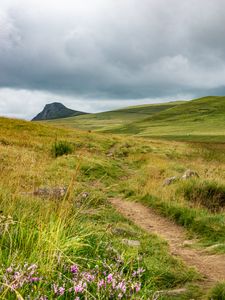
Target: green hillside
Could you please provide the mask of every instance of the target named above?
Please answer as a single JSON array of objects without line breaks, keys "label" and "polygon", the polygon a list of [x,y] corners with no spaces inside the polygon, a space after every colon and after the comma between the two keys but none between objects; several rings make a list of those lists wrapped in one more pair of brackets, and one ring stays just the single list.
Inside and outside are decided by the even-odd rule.
[{"label": "green hillside", "polygon": [[80,116],[72,117],[50,121],[51,123],[62,126],[67,127],[77,128],[85,130],[91,130],[102,131],[110,129],[110,130],[115,129],[130,123],[134,121],[139,121],[144,119],[152,115],[176,106],[182,103],[177,101],[178,102],[173,102],[156,104],[152,104],[137,106],[128,107],[123,109],[106,112],[94,114],[89,114]]},{"label": "green hillside", "polygon": [[161,111],[143,120],[138,120],[125,125],[110,132],[128,134],[135,134],[141,136],[181,140],[200,141],[212,141],[225,142],[225,97],[213,96],[209,97],[206,97],[189,101],[163,111]]}]

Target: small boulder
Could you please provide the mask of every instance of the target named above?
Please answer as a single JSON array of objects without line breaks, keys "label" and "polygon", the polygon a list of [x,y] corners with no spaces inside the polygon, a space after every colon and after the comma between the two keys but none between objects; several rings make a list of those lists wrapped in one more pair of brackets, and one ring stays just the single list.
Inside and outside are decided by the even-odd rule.
[{"label": "small boulder", "polygon": [[173,183],[178,180],[178,177],[176,176],[172,176],[174,177],[167,178],[164,180],[163,185],[163,186],[167,186]]},{"label": "small boulder", "polygon": [[181,178],[181,179],[185,180],[193,177],[198,177],[199,179],[199,176],[197,172],[193,170],[189,169],[185,171]]},{"label": "small boulder", "polygon": [[123,239],[122,242],[124,244],[129,246],[136,247],[140,246],[140,241],[136,240]]},{"label": "small boulder", "polygon": [[55,187],[51,188],[47,187],[42,187],[44,188],[39,188],[34,191],[33,194],[34,196],[38,196],[42,198],[54,198],[58,199],[62,198],[66,195],[67,189],[66,187]]}]

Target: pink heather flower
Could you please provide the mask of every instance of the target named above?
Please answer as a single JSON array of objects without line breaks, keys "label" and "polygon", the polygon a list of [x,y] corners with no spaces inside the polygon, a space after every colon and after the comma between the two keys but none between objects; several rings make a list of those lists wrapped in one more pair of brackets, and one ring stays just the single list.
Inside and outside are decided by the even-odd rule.
[{"label": "pink heather flower", "polygon": [[55,284],[53,284],[53,290],[56,295],[58,292],[58,286]]},{"label": "pink heather flower", "polygon": [[78,285],[74,287],[75,294],[76,293],[82,293],[84,289],[82,285],[80,284],[78,284]]},{"label": "pink heather flower", "polygon": [[121,282],[117,285],[117,289],[120,289],[124,294],[126,291],[126,286],[123,280],[122,282]]},{"label": "pink heather flower", "polygon": [[29,280],[32,282],[36,282],[40,281],[40,278],[36,277],[33,277]]},{"label": "pink heather flower", "polygon": [[139,274],[139,275],[145,272],[146,271],[142,268],[140,268],[137,270],[137,274]]},{"label": "pink heather flower", "polygon": [[111,283],[111,282],[113,278],[113,274],[110,273],[107,277],[107,282],[110,283]]},{"label": "pink heather flower", "polygon": [[136,283],[134,287],[136,292],[139,292],[141,288],[141,283]]},{"label": "pink heather flower", "polygon": [[71,272],[75,274],[77,274],[79,271],[79,267],[76,265],[72,265],[70,268]]},{"label": "pink heather flower", "polygon": [[13,272],[13,268],[11,266],[7,268],[6,271],[8,273],[12,273]]},{"label": "pink heather flower", "polygon": [[60,287],[59,290],[59,295],[64,295],[65,292],[65,288],[64,287]]},{"label": "pink heather flower", "polygon": [[80,300],[80,297],[77,297],[73,300]]},{"label": "pink heather flower", "polygon": [[104,279],[101,279],[98,283],[98,288],[102,288],[100,287],[105,286],[105,282]]},{"label": "pink heather flower", "polygon": [[123,296],[123,294],[121,293],[120,294],[119,292],[118,297],[120,300]]}]

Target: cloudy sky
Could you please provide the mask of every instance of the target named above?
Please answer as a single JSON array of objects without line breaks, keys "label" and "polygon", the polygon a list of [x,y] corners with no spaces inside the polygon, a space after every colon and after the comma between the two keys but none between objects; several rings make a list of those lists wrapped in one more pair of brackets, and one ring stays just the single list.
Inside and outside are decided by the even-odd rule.
[{"label": "cloudy sky", "polygon": [[188,99],[200,96],[225,94],[225,1],[218,0],[80,0],[0,0],[0,115],[13,116],[21,118],[30,118],[40,111],[44,104],[59,100],[73,109],[94,112],[130,105],[179,99]]}]

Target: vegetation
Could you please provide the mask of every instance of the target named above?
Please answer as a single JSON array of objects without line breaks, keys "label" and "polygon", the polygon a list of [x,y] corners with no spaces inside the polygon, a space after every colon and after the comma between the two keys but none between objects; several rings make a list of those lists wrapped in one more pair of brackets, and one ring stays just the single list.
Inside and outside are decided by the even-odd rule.
[{"label": "vegetation", "polygon": [[51,122],[54,124],[62,126],[78,128],[88,130],[102,131],[110,133],[122,134],[139,136],[157,139],[161,139],[194,142],[225,142],[225,129],[224,125],[225,119],[225,97],[217,96],[211,96],[189,101],[182,101],[149,105],[140,106],[114,111],[91,115],[79,116],[75,118],[68,118]]},{"label": "vegetation", "polygon": [[[171,255],[167,243],[155,235],[146,233],[116,212],[109,202],[109,198],[118,197],[132,201],[139,201],[152,208],[186,228],[188,237],[194,237],[196,242],[192,246],[216,253],[225,253],[225,224],[224,191],[225,143],[204,143],[203,140],[212,140],[223,141],[224,128],[220,126],[222,117],[218,111],[218,104],[222,112],[224,99],[217,97],[213,106],[210,98],[184,103],[165,109],[160,106],[147,106],[152,117],[147,120],[140,107],[112,113],[112,120],[109,119],[110,113],[97,117],[88,115],[75,118],[79,122],[84,121],[84,128],[92,129],[104,122],[104,130],[113,125],[117,113],[119,121],[124,114],[124,123],[132,121],[130,115],[134,116],[133,121],[137,120],[137,115],[143,114],[135,124],[128,127],[131,133],[137,133],[139,137],[134,136],[106,134],[62,128],[61,125],[68,125],[63,119],[47,124],[34,123],[4,118],[0,118],[0,202],[1,206],[0,219],[0,291],[2,299],[101,299],[150,299],[156,291],[186,287],[185,292],[181,296],[170,299],[224,299],[224,284],[219,284],[208,293],[201,286],[201,275]],[[193,114],[200,115],[199,101],[208,107],[208,114],[202,114],[209,122],[209,128],[202,117],[199,127],[199,132],[194,132],[189,139],[183,132],[193,123],[181,114],[188,106],[193,108]],[[154,120],[155,126],[154,139],[145,139],[139,135],[145,135],[147,128]],[[199,174],[199,178],[183,180],[182,176],[187,169],[195,170]],[[179,179],[169,185],[163,185],[165,179],[175,176]],[[179,140],[196,140],[183,143],[170,140],[175,138],[175,130]],[[216,119],[217,129],[211,129],[213,119]],[[163,128],[164,116],[167,116],[167,129]],[[138,242],[134,247],[130,245],[126,240]],[[76,126],[70,118],[66,122]],[[155,137],[162,137],[168,140],[157,140]],[[184,129],[180,128],[183,119]],[[105,122],[106,117],[112,124]],[[120,132],[122,127],[114,132]]]},{"label": "vegetation", "polygon": [[73,146],[69,143],[66,141],[58,141],[56,140],[54,144],[52,146],[52,153],[54,157],[56,157],[64,155],[71,154],[73,151]]}]

